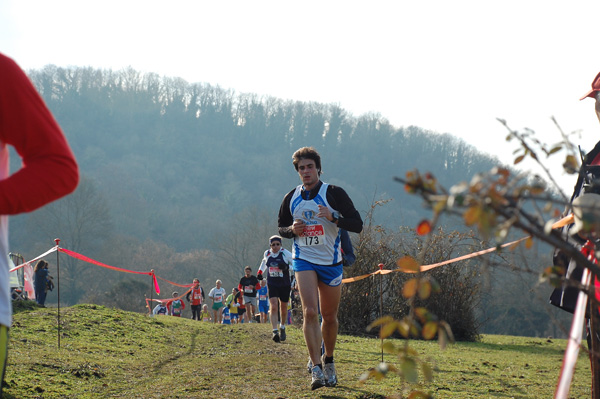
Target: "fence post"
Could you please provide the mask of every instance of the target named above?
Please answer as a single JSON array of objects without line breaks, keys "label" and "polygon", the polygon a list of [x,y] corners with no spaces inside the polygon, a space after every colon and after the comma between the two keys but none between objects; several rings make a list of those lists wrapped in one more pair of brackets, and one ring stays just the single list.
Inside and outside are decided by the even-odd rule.
[{"label": "fence post", "polygon": [[[384,317],[383,316],[383,293],[382,282],[383,274],[382,272],[384,265],[383,263],[379,263],[378,268],[379,266],[380,276],[380,318]],[[381,337],[381,338],[381,362],[385,361],[384,360],[383,339],[383,337]],[[381,336],[381,332],[380,335]]]},{"label": "fence post", "polygon": [[60,315],[60,260],[58,248],[60,240],[60,239],[57,238],[53,241],[55,241],[57,248],[57,252],[56,250],[57,256],[57,309],[58,335],[57,340],[58,338],[58,347],[60,350],[60,334],[61,330]]}]

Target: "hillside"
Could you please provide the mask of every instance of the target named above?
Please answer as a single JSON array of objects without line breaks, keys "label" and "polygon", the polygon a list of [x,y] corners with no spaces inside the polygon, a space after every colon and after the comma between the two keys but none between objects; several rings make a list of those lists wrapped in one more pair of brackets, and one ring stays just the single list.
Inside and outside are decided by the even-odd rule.
[{"label": "hillside", "polygon": [[[302,334],[298,328],[290,327],[288,341],[279,345],[270,340],[269,327],[261,324],[224,326],[171,317],[152,318],[139,314],[93,305],[78,305],[61,309],[61,332],[59,349],[57,334],[57,309],[30,307],[16,310],[9,345],[9,359],[4,398],[294,398],[305,397],[375,399],[401,392],[401,378],[392,376],[379,382],[372,380],[363,385],[358,382],[361,375],[382,360],[378,339],[339,336],[336,357],[340,383],[338,387],[310,392]],[[564,340],[524,338],[488,335],[477,343],[457,343],[442,351],[435,342],[410,341],[410,346],[435,366],[434,381],[419,387],[442,398],[503,398],[507,397],[530,398],[551,397],[560,371]],[[570,397],[589,397],[590,373],[586,353],[581,353]],[[387,353],[384,360],[397,365],[397,358]],[[399,346],[403,341],[393,341]]]},{"label": "hillside", "polygon": [[[378,234],[382,225],[389,233],[413,229],[422,218],[429,216],[418,197],[409,195],[394,178],[415,169],[433,173],[446,188],[498,165],[498,160],[449,135],[432,132],[413,126],[393,127],[384,116],[374,113],[355,116],[335,104],[306,103],[226,90],[203,83],[189,83],[181,79],[131,70],[114,71],[89,68],[47,66],[41,70],[29,71],[29,75],[63,129],[80,165],[83,180],[74,194],[32,213],[10,218],[10,250],[31,259],[47,251],[59,237],[61,246],[109,265],[137,271],[155,270],[158,275],[178,284],[188,284],[196,277],[208,291],[219,278],[227,288],[237,285],[246,265],[258,267],[270,236],[277,232],[277,216],[282,197],[300,182],[291,162],[291,155],[299,146],[312,145],[322,154],[323,181],[344,187],[365,219],[375,203],[379,204],[369,233]],[[497,262],[511,272],[502,274],[485,264],[483,257],[473,261],[472,267],[483,270],[487,296],[481,309],[482,332],[540,336],[553,335],[546,308],[550,287],[536,285],[535,273],[549,265],[550,250],[541,247],[525,259],[507,253]],[[144,311],[144,296],[151,296],[146,279],[114,273],[68,258],[60,262],[61,304],[95,303],[127,310]],[[505,286],[522,293],[524,284],[528,294],[535,288],[539,301],[519,300],[508,304]],[[358,258],[357,267],[370,271],[387,256],[384,250],[373,261]],[[442,222],[447,232],[466,229],[460,219],[444,218]],[[445,259],[466,253],[465,246],[444,254]],[[532,278],[513,272],[513,266],[533,271]],[[54,259],[49,259],[51,274],[58,273]],[[19,167],[19,157],[12,156],[12,170]],[[363,237],[353,236],[355,247]],[[54,293],[47,301],[57,303]],[[170,287],[160,294],[170,296]],[[397,258],[384,261],[392,266]],[[290,250],[289,239],[283,243]]]}]

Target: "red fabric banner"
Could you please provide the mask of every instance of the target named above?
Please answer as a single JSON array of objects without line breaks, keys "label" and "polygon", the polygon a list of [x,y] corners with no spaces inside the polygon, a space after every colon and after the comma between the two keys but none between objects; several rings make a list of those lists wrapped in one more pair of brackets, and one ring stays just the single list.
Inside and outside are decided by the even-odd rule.
[{"label": "red fabric banner", "polygon": [[157,278],[162,280],[172,285],[181,287],[185,288],[189,288],[193,286],[194,285],[193,283],[187,284],[179,284],[165,279],[159,276],[156,276]]},{"label": "red fabric banner", "polygon": [[160,289],[154,271],[144,272],[134,271],[113,266],[102,263],[73,251],[58,247],[58,251],[62,252],[72,257],[95,265],[114,270],[128,273],[148,275],[152,276],[155,289],[156,293],[160,295]]}]

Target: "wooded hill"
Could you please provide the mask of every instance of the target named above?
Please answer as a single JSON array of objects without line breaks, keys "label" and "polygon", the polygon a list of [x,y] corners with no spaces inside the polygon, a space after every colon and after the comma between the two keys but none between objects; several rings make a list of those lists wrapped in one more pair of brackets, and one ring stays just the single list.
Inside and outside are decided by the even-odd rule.
[{"label": "wooded hill", "polygon": [[[227,289],[238,283],[244,265],[258,266],[269,236],[276,233],[278,209],[283,196],[300,182],[291,162],[291,154],[301,146],[314,146],[322,156],[323,180],[346,189],[363,217],[377,200],[393,200],[375,212],[374,220],[390,229],[406,226],[413,227],[426,215],[419,200],[404,193],[404,188],[392,179],[411,170],[430,171],[447,187],[471,177],[498,164],[498,160],[447,134],[437,134],[418,127],[394,127],[380,114],[353,115],[338,105],[289,101],[248,93],[239,93],[202,83],[189,83],[181,79],[141,73],[132,69],[117,71],[88,68],[64,68],[48,66],[28,73],[63,129],[79,163],[84,178],[76,194],[32,214],[11,218],[11,249],[32,258],[54,245],[54,238],[61,238],[61,245],[111,265],[142,271],[155,269],[159,275],[179,283],[188,283],[197,276],[208,291],[219,277]],[[95,299],[105,303],[143,312],[143,296],[148,290],[150,282],[65,259],[60,272],[66,289],[60,298],[70,304]],[[13,170],[19,166],[18,157],[12,156]],[[123,303],[134,301],[130,308]]]}]

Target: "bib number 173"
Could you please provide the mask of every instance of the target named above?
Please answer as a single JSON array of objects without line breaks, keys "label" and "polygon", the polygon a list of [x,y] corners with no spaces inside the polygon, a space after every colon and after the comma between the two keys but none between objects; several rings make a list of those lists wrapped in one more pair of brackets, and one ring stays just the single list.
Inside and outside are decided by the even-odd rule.
[{"label": "bib number 173", "polygon": [[310,225],[306,226],[302,234],[298,238],[298,242],[300,246],[315,246],[324,244],[324,230],[322,225]]},{"label": "bib number 173", "polygon": [[320,236],[303,236],[305,237],[300,237],[301,245],[304,246],[311,246],[320,245],[322,244],[322,240]]}]

